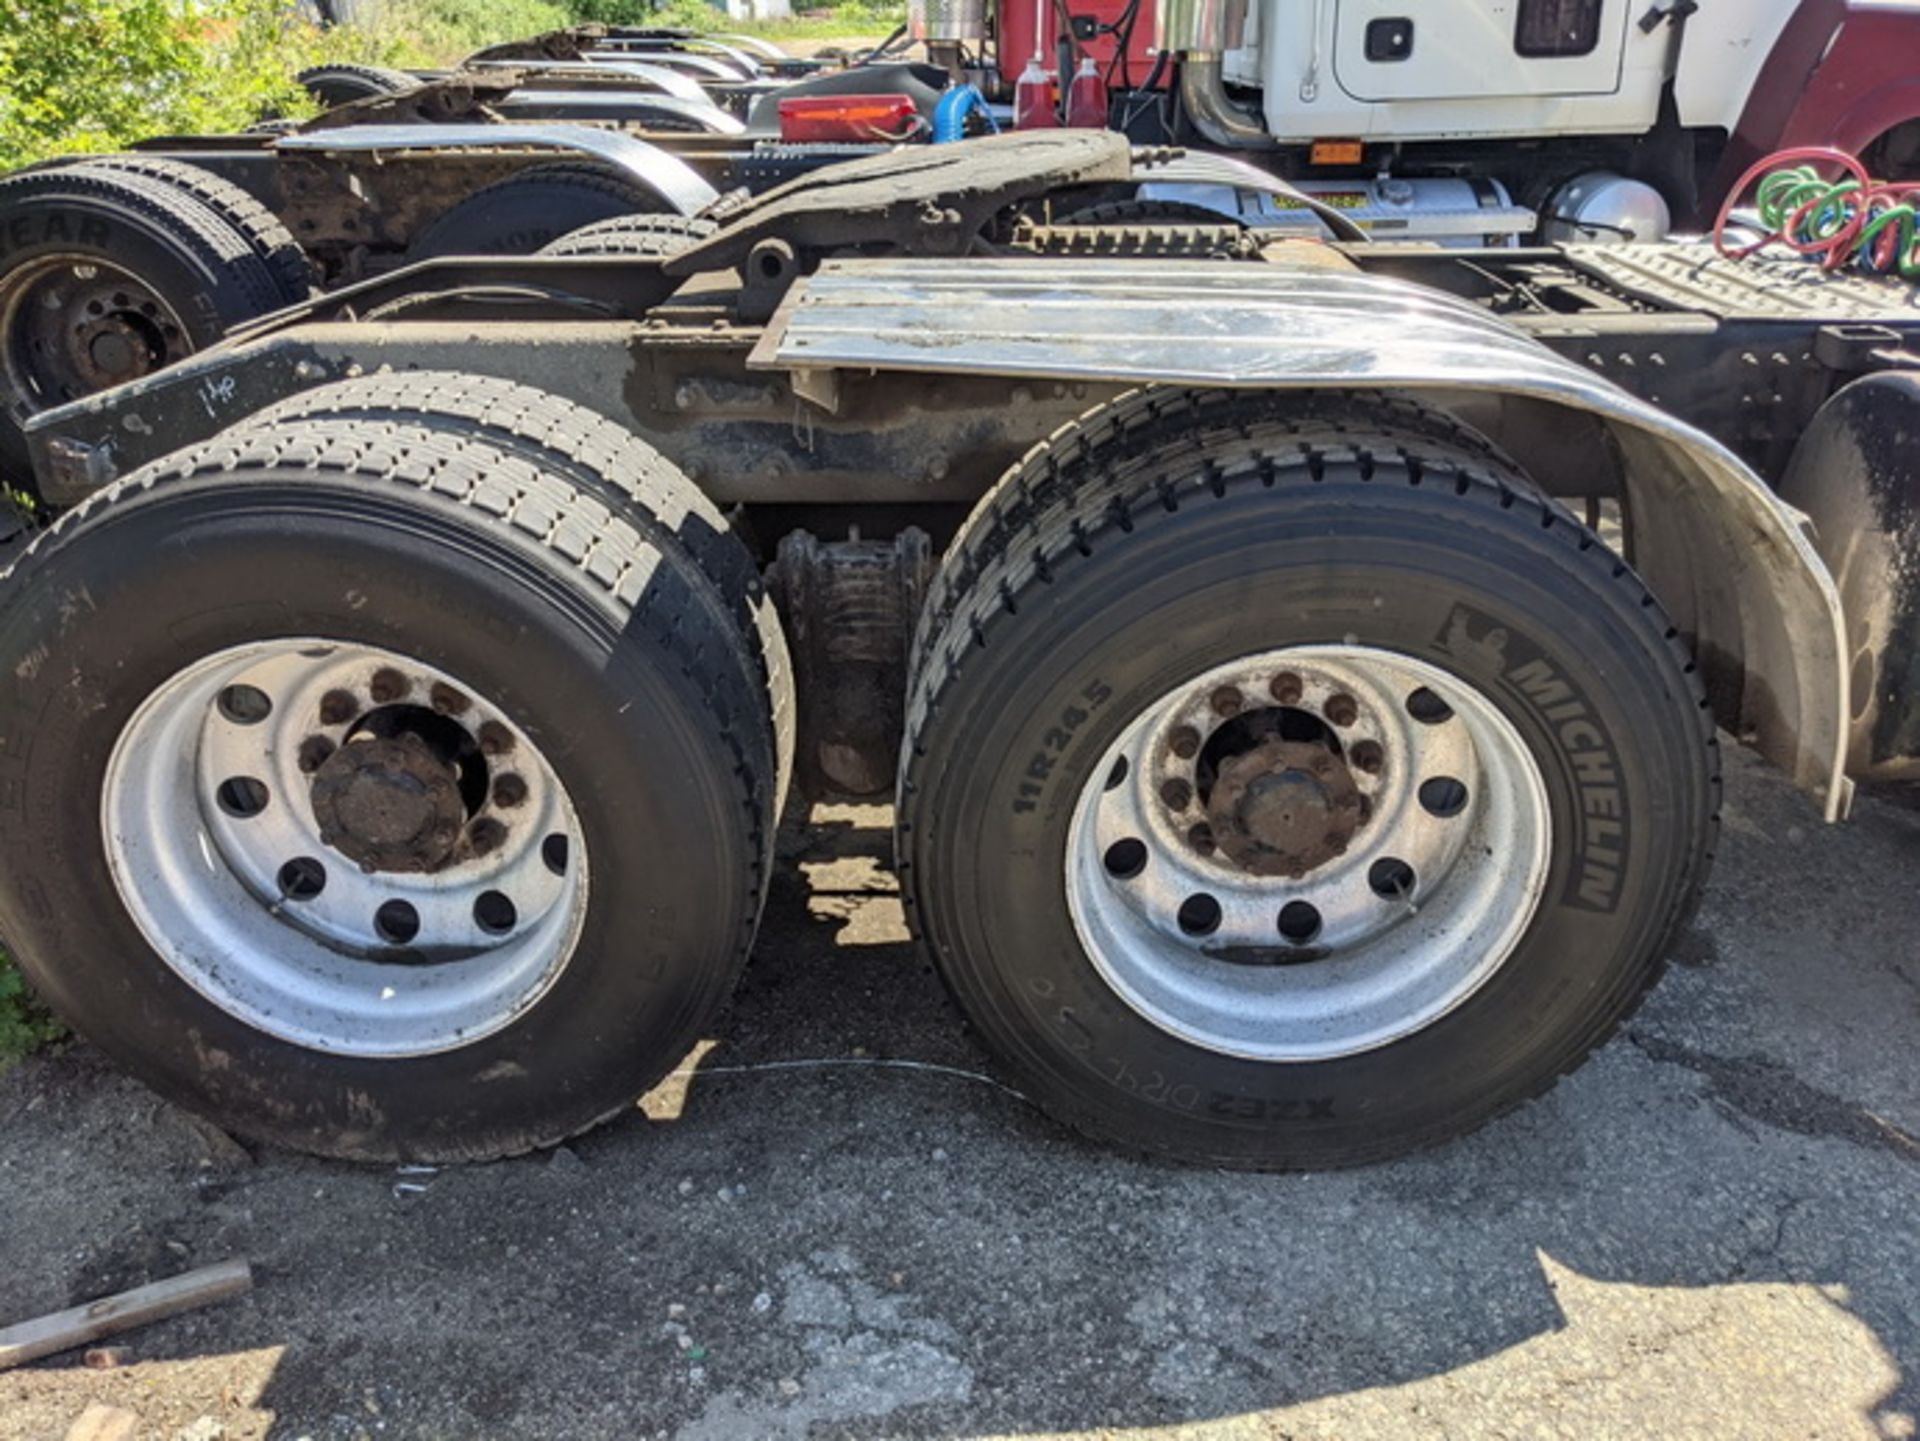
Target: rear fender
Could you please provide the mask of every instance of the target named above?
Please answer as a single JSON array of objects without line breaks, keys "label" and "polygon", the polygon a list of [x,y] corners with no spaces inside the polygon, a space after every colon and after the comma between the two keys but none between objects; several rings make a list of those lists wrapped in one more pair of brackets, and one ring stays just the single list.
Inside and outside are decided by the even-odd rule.
[{"label": "rear fender", "polygon": [[[1844,816],[1852,791],[1843,767],[1849,717],[1844,629],[1838,591],[1793,511],[1726,447],[1462,300],[1382,277],[1320,269],[1156,261],[833,260],[792,288],[749,363],[791,371],[799,394],[825,393],[837,369],[1019,375],[1064,381],[1414,391],[1442,404],[1460,394],[1556,408],[1577,423],[1598,422],[1617,455],[1635,530],[1637,568],[1696,651],[1718,719],[1821,799],[1830,820]],[[1549,492],[1573,490],[1545,473],[1534,478]]]},{"label": "rear fender", "polygon": [[660,147],[620,132],[586,125],[521,123],[508,126],[478,122],[428,125],[390,124],[344,126],[277,137],[272,148],[281,151],[376,154],[453,149],[535,149],[602,163],[659,197],[666,208],[683,215],[694,215],[718,198],[718,191],[685,161]]}]

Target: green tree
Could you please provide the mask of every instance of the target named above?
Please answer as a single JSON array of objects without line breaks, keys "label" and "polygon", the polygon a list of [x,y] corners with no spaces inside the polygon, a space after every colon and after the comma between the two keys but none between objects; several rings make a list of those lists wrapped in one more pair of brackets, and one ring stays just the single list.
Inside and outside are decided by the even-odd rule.
[{"label": "green tree", "polygon": [[310,28],[278,0],[0,0],[0,169],[49,156],[114,149],[142,136],[243,129],[262,115],[296,108],[304,101],[289,63],[311,45]]}]

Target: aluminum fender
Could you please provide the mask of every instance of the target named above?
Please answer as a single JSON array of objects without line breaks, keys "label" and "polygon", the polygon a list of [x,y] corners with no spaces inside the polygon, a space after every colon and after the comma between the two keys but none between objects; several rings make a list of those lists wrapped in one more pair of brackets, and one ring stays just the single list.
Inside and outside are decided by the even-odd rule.
[{"label": "aluminum fender", "polygon": [[705,90],[692,78],[680,72],[638,61],[589,62],[584,61],[490,61],[470,62],[465,68],[480,70],[504,70],[540,78],[584,75],[601,77],[616,76],[638,80],[661,93],[689,100],[707,99]]},{"label": "aluminum fender", "polygon": [[517,90],[492,105],[495,110],[507,116],[565,113],[568,120],[595,119],[613,122],[628,121],[643,124],[664,119],[705,134],[736,135],[744,133],[745,123],[704,97],[690,101],[673,95],[636,93],[630,91],[533,89]]},{"label": "aluminum fender", "polygon": [[1204,261],[832,260],[793,287],[753,354],[750,365],[791,371],[804,394],[814,372],[846,369],[1025,375],[1040,379],[1245,387],[1370,388],[1515,397],[1589,413],[1605,422],[1622,456],[1641,572],[1695,646],[1720,720],[1823,800],[1829,820],[1844,816],[1852,790],[1844,772],[1849,689],[1841,608],[1836,586],[1802,530],[1802,520],[1720,443],[1552,352],[1495,316],[1439,292],[1360,273]]},{"label": "aluminum fender", "polygon": [[510,127],[479,122],[441,125],[365,125],[282,136],[273,141],[274,149],[328,152],[388,152],[449,149],[548,150],[593,158],[621,171],[683,215],[695,214],[718,198],[718,192],[687,163],[662,148],[623,133],[585,125],[516,123]]}]

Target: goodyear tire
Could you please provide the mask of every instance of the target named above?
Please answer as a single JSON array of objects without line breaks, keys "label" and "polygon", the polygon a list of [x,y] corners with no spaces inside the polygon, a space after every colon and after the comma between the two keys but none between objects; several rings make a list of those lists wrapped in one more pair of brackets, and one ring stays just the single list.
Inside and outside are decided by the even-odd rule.
[{"label": "goodyear tire", "polygon": [[1134,1148],[1222,1165],[1279,1168],[1360,1163],[1456,1135],[1543,1090],[1609,1034],[1650,985],[1707,872],[1718,800],[1717,746],[1703,697],[1675,634],[1631,570],[1482,444],[1409,405],[1141,392],[1058,433],[1001,483],[955,541],[923,622],[903,763],[898,844],[916,930],[965,1011],[1028,1093],[1073,1126]]},{"label": "goodyear tire", "polygon": [[308,299],[317,282],[311,261],[281,220],[244,189],[201,167],[161,157],[132,152],[82,162],[88,168],[144,177],[175,189],[208,208],[233,231],[243,237],[272,273],[281,304],[290,305]]},{"label": "goodyear tire", "polygon": [[23,422],[33,414],[155,371],[216,340],[230,327],[301,298],[289,295],[256,241],[189,192],[156,177],[92,163],[25,172],[0,181],[0,475],[24,486],[28,477]]},{"label": "goodyear tire", "polygon": [[[411,377],[416,405],[375,416],[351,385],[306,396],[307,415],[279,414],[137,473],[72,512],[41,536],[0,591],[0,645],[11,724],[0,742],[0,926],[36,986],[78,1029],[162,1093],[246,1136],[358,1160],[503,1156],[555,1142],[623,1109],[683,1056],[729,993],[757,926],[778,796],[779,757],[760,642],[742,627],[725,544],[651,451],[616,452],[591,416],[519,386],[464,394],[450,377]],[[77,586],[92,597],[85,616],[59,610]]]}]

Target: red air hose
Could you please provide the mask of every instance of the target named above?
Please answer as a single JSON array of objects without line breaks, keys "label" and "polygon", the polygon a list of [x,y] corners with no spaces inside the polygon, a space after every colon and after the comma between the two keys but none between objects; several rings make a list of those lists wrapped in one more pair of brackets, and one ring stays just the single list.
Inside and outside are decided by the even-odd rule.
[{"label": "red air hose", "polygon": [[[1851,264],[1872,274],[1898,273],[1910,279],[1920,278],[1920,184],[1875,181],[1857,157],[1829,147],[1803,147],[1776,152],[1750,167],[1728,193],[1717,218],[1713,240],[1719,255],[1741,260],[1776,244],[1819,262],[1824,270],[1835,271]],[[1759,239],[1735,248],[1729,241],[1733,213],[1751,189],[1764,232]],[[1840,178],[1826,178],[1835,170]]]}]

